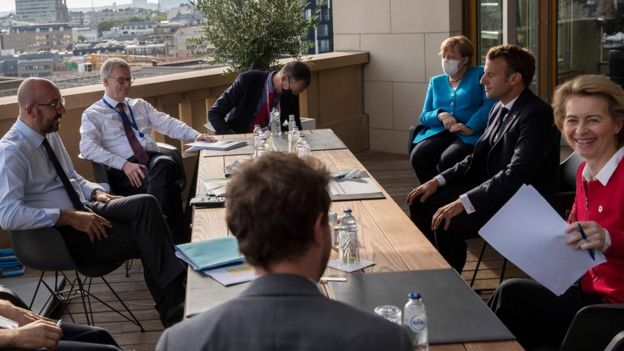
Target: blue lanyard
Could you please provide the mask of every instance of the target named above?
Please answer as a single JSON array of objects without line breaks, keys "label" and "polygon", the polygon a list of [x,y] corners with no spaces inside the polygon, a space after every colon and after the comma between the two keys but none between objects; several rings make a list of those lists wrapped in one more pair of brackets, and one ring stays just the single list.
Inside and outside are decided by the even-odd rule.
[{"label": "blue lanyard", "polygon": [[115,111],[122,119],[124,123],[128,123],[131,127],[137,131],[139,135],[143,140],[144,136],[144,133],[143,133],[138,129],[133,112],[129,104],[126,104],[130,113],[132,120],[132,121],[129,120],[127,115],[117,110],[112,106],[104,99],[102,99],[103,103],[107,105],[107,106]]}]

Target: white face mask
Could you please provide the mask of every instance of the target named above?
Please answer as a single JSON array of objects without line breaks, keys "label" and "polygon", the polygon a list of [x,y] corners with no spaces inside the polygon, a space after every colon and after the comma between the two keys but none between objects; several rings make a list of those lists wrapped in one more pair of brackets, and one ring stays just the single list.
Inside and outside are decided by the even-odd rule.
[{"label": "white face mask", "polygon": [[453,76],[454,75],[458,72],[459,68],[459,60],[453,59],[441,59],[441,62],[442,68],[445,74],[449,76]]}]

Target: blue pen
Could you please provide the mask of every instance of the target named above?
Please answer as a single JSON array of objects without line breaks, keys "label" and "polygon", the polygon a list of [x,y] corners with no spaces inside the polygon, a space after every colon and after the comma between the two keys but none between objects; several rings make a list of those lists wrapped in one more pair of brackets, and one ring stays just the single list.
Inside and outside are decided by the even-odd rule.
[{"label": "blue pen", "polygon": [[[582,239],[586,241],[587,243],[587,237],[580,223],[577,223]],[[594,259],[595,261],[595,255],[593,249],[588,249],[589,254],[593,261]]]}]

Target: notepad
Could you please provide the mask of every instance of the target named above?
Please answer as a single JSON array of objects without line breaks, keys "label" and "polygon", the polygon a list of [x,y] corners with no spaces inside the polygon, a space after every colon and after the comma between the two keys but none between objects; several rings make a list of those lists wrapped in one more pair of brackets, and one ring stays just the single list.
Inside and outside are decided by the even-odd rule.
[{"label": "notepad", "polygon": [[176,245],[176,256],[183,260],[196,270],[205,270],[242,262],[245,257],[239,252],[237,240],[232,235],[219,238],[183,244]]},{"label": "notepad", "polygon": [[225,151],[234,149],[242,147],[247,145],[247,140],[220,140],[215,142],[210,142],[200,141],[187,144],[189,147],[185,152],[190,152],[202,150],[210,150]]},{"label": "notepad", "polygon": [[343,170],[342,173],[337,172],[332,176],[339,179],[334,179],[330,181],[329,187],[331,199],[333,201],[343,201],[369,199],[383,199],[385,197],[381,190],[373,181],[366,172],[358,172],[357,176],[355,176],[355,172],[351,170]]}]

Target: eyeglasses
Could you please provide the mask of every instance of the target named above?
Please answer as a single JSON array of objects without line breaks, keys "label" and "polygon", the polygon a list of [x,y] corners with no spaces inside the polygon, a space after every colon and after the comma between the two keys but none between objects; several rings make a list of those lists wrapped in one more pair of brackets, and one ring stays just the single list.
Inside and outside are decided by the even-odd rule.
[{"label": "eyeglasses", "polygon": [[49,108],[54,110],[58,110],[60,107],[65,105],[65,100],[62,96],[60,99],[56,99],[48,103],[35,103],[32,105],[37,106],[45,106]]},{"label": "eyeglasses", "polygon": [[131,83],[135,81],[136,77],[108,77],[111,79],[117,80],[118,84],[123,85],[127,83]]}]

